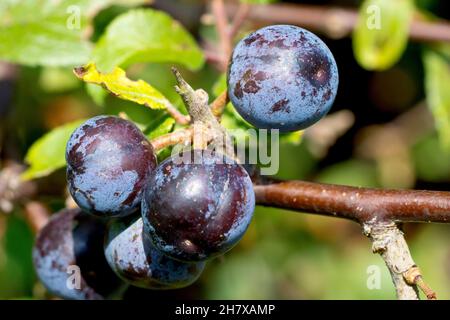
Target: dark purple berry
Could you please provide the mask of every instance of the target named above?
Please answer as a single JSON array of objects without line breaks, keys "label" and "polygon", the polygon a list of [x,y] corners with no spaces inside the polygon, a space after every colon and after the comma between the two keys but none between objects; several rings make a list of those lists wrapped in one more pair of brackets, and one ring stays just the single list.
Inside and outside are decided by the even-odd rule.
[{"label": "dark purple berry", "polygon": [[156,167],[156,159],[152,145],[135,125],[129,121],[113,116],[98,116],[87,121],[74,131],[67,145],[66,154],[67,166],[67,176],[70,192],[76,203],[85,211],[102,216],[114,217],[127,215],[137,210],[140,204],[144,184],[152,170]]},{"label": "dark purple berry", "polygon": [[120,278],[135,286],[150,289],[172,289],[185,287],[193,283],[201,274],[205,266],[205,262],[181,262],[168,257],[154,247],[147,235],[143,237],[143,227],[142,218],[134,219],[119,220],[113,221],[109,224],[107,236],[105,242],[105,256],[110,266]]},{"label": "dark purple berry", "polygon": [[338,71],[333,55],[325,44],[314,34],[304,29],[295,26],[285,25],[275,25],[263,28],[251,34],[240,41],[235,48],[230,63],[228,73],[228,91],[230,99],[236,109],[243,118],[256,127],[260,128],[275,129],[282,131],[294,131],[306,128],[319,120],[329,111],[337,93],[338,83]]},{"label": "dark purple berry", "polygon": [[[67,299],[103,299],[113,293],[123,285],[110,268],[103,254],[103,243],[106,227],[102,221],[85,213],[78,209],[66,209],[52,216],[47,224],[38,234],[33,251],[33,258],[35,269],[39,279],[50,292],[57,296]],[[76,277],[80,276],[78,281]],[[77,288],[78,282],[80,286]]]},{"label": "dark purple berry", "polygon": [[255,204],[255,198],[251,180],[244,168],[235,162],[221,155],[205,151],[196,150],[183,153],[181,157],[177,156],[165,160],[153,173],[146,189],[142,205],[144,228],[149,234],[155,246],[169,256],[184,261],[199,261],[211,258],[224,253],[233,247],[242,237],[251,221]]}]

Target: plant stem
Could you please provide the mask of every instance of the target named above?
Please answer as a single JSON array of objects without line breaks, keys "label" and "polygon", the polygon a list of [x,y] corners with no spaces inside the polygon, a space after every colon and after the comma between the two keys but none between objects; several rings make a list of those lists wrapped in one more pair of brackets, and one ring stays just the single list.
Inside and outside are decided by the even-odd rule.
[{"label": "plant stem", "polygon": [[178,144],[191,142],[193,134],[193,129],[191,128],[187,128],[189,129],[181,129],[158,137],[150,141],[155,151],[158,151],[167,147],[172,146]]},{"label": "plant stem", "polygon": [[403,274],[415,266],[415,264],[412,258],[407,244],[404,238],[403,234],[393,222],[383,222],[373,223],[369,222],[363,224],[364,233],[372,242],[372,251],[375,253],[379,253],[385,262],[388,269],[391,275],[392,280],[396,289],[397,298],[400,300],[418,300],[419,298],[418,291],[416,285],[408,283],[404,277]]},{"label": "plant stem", "polygon": [[431,222],[450,223],[450,192],[438,191],[395,190],[363,188],[306,182],[302,181],[287,181],[285,182],[268,182],[267,184],[254,186],[257,203],[261,205],[291,209],[296,211],[312,213],[348,219],[361,223],[373,221],[414,222]]},{"label": "plant stem", "polygon": [[212,112],[216,117],[220,118],[222,115],[226,106],[229,101],[228,93],[227,90],[225,90],[212,102],[210,107],[212,111]]},{"label": "plant stem", "polygon": [[211,142],[211,146],[217,151],[233,159],[235,158],[233,146],[231,140],[226,131],[220,124],[211,109],[208,103],[209,96],[204,90],[200,89],[195,90],[184,80],[179,72],[175,68],[171,68],[177,80],[178,85],[175,88],[182,98],[190,116],[194,132],[193,133],[193,140],[194,148],[206,148],[208,142]]},{"label": "plant stem", "polygon": [[221,53],[222,57],[224,57],[222,63],[222,68],[225,69],[229,58],[231,54],[232,47],[231,46],[231,40],[229,36],[228,29],[228,21],[224,3],[223,0],[212,0],[211,5],[211,9],[214,16],[217,32],[219,37]]}]

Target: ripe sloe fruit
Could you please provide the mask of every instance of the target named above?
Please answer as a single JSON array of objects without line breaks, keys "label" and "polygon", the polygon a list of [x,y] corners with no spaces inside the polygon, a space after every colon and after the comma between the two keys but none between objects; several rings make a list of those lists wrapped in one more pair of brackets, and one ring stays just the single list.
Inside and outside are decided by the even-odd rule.
[{"label": "ripe sloe fruit", "polygon": [[270,129],[280,129],[280,131],[294,131],[306,128],[319,120],[329,111],[337,93],[338,81],[338,71],[333,55],[325,44],[314,34],[304,29],[295,26],[285,25],[276,25],[263,28],[251,34],[239,42],[235,48],[230,62],[227,80],[229,97],[235,108],[243,118],[256,127]]},{"label": "ripe sloe fruit", "polygon": [[[69,299],[102,299],[107,297],[123,285],[108,265],[103,253],[103,243],[106,227],[104,223],[98,219],[83,212],[79,209],[65,209],[53,215],[46,226],[39,232],[33,250],[33,260],[38,277],[47,289],[52,293],[62,298]],[[76,270],[73,266],[78,267],[81,275],[79,289],[76,288]]]},{"label": "ripe sloe fruit", "polygon": [[127,215],[138,209],[141,200],[144,184],[149,174],[156,166],[156,159],[152,145],[135,125],[129,121],[113,116],[98,116],[87,121],[74,131],[68,142],[66,150],[67,170],[67,177],[70,192],[76,203],[85,211],[102,216],[114,217]]},{"label": "ripe sloe fruit", "polygon": [[154,247],[148,237],[143,235],[143,227],[142,218],[136,219],[125,218],[120,220],[112,221],[108,227],[107,236],[105,242],[105,256],[110,266],[120,278],[135,286],[150,289],[172,289],[185,287],[193,283],[201,274],[205,266],[205,262],[181,262],[168,257]]},{"label": "ripe sloe fruit", "polygon": [[164,161],[153,173],[146,189],[141,207],[143,216],[144,228],[157,248],[169,256],[184,261],[201,261],[217,256],[231,249],[243,236],[251,220],[255,204],[255,198],[252,183],[245,169],[234,161],[219,154],[207,151],[196,150],[183,153],[181,157],[175,156]]}]

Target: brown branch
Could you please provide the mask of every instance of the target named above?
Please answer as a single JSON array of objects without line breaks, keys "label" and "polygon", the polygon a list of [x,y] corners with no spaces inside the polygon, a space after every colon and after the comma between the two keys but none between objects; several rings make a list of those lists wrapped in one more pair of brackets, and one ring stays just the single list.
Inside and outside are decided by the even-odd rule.
[{"label": "brown branch", "polygon": [[205,48],[203,51],[207,62],[213,64],[217,64],[220,68],[221,71],[225,71],[223,70],[222,70],[224,63],[224,59],[222,55],[214,51]]},{"label": "brown branch", "polygon": [[[357,22],[358,14],[357,10],[325,6],[304,5],[296,4],[273,4],[271,5],[252,5],[248,15],[248,19],[268,24],[283,23],[297,25],[319,32],[334,38],[339,38],[350,35]],[[410,39],[418,41],[439,41],[450,42],[450,23],[444,20],[430,21],[421,20],[420,17],[414,17],[410,27]],[[237,4],[227,4],[226,8],[229,13],[237,11]]]},{"label": "brown branch", "polygon": [[156,151],[160,150],[169,146],[175,145],[177,144],[191,142],[192,140],[193,134],[193,130],[194,129],[191,128],[187,129],[183,129],[175,131],[174,132],[163,135],[151,140],[151,143],[153,147]]},{"label": "brown branch", "polygon": [[417,266],[414,265],[407,271],[403,273],[403,277],[408,284],[410,285],[414,285],[421,289],[422,291],[426,296],[428,300],[436,300],[437,296],[435,292],[427,285],[423,279],[423,277],[420,270]]},{"label": "brown branch", "polygon": [[220,94],[211,104],[210,107],[212,111],[215,116],[220,118],[226,106],[229,101],[228,93],[226,89],[225,91]]},{"label": "brown branch", "polygon": [[37,185],[31,181],[25,181],[20,177],[26,167],[16,162],[10,161],[5,163],[5,165],[0,172],[0,213],[3,212],[8,213],[12,211],[14,207],[14,205],[32,197],[37,193]]},{"label": "brown branch", "polygon": [[338,217],[352,220],[361,223],[377,221],[410,222],[433,222],[450,223],[450,192],[438,191],[392,190],[364,188],[296,181],[270,183],[265,185],[258,185],[254,187],[257,203],[261,205],[290,209],[298,211]]},{"label": "brown branch", "polygon": [[415,268],[415,264],[411,256],[409,249],[402,232],[399,229],[395,223],[391,222],[380,222],[378,223],[367,223],[363,225],[363,232],[372,242],[372,251],[379,254],[384,260],[389,271],[396,290],[397,298],[401,300],[418,300],[419,296],[416,284],[408,282],[408,281],[404,275],[408,273]]},{"label": "brown branch", "polygon": [[225,6],[223,0],[211,0],[211,10],[213,14],[215,19],[215,23],[220,43],[221,54],[223,58],[222,64],[222,68],[225,69],[232,50],[231,42],[228,31],[228,21]]},{"label": "brown branch", "polygon": [[[190,128],[186,129],[182,129],[160,136],[156,138],[151,141],[153,148],[157,151],[170,146],[183,143],[188,143],[192,142],[193,137],[194,133],[194,128]],[[218,118],[222,113],[224,108],[228,102],[228,96],[226,91],[225,91],[220,95],[211,103],[210,108],[213,114]]]},{"label": "brown branch", "polygon": [[398,299],[419,299],[417,287],[421,288],[429,299],[436,299],[436,294],[424,281],[413,260],[403,234],[398,228],[397,222],[445,222],[450,223],[450,192],[402,190],[391,190],[363,188],[295,181],[278,182],[274,181],[266,181],[265,184],[254,186],[257,204],[348,219],[358,222],[363,228],[364,233],[373,243],[373,252],[380,254],[390,272],[396,291]]},{"label": "brown branch", "polygon": [[168,105],[165,110],[170,116],[174,118],[174,119],[177,123],[182,125],[186,125],[190,123],[190,117],[183,114],[177,109],[172,105]]},{"label": "brown branch", "polygon": [[47,223],[50,216],[50,212],[46,206],[41,203],[37,201],[30,201],[25,204],[25,216],[26,220],[32,229],[35,233],[39,232]]},{"label": "brown branch", "polygon": [[232,41],[239,31],[243,24],[247,18],[251,8],[251,5],[247,3],[240,3],[240,4],[233,20],[229,29],[229,37],[230,41]]}]

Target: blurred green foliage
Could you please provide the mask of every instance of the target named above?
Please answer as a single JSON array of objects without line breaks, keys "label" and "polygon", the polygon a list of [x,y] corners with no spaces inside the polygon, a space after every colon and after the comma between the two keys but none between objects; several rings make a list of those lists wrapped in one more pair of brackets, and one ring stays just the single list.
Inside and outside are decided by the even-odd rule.
[{"label": "blurred green foliage", "polygon": [[357,25],[354,30],[353,41],[353,48],[357,61],[365,68],[371,70],[383,70],[389,68],[399,60],[405,49],[408,41],[409,26],[413,13],[413,0],[400,0],[396,1],[384,0],[365,0],[360,8]]},{"label": "blurred green foliage", "polygon": [[[177,126],[164,112],[147,108],[111,96],[100,86],[82,84],[72,73],[72,68],[94,59],[104,70],[119,66],[125,68],[129,79],[143,79],[163,94],[173,104],[184,112],[180,98],[173,88],[175,82],[169,67],[176,64],[194,88],[203,88],[214,98],[226,88],[225,74],[205,63],[199,40],[205,38],[217,47],[217,39],[213,26],[191,21],[196,27],[192,34],[171,16],[181,12],[165,13],[148,7],[134,8],[147,1],[102,0],[28,1],[7,0],[0,3],[0,60],[15,66],[13,101],[8,101],[0,90],[0,145],[2,161],[12,154],[30,164],[27,175],[51,186],[55,180],[64,180],[64,145],[73,127],[83,119],[98,114],[117,114],[122,111],[151,138],[174,130]],[[201,278],[199,298],[228,299],[391,299],[396,296],[389,275],[380,257],[371,253],[369,240],[364,238],[358,225],[351,222],[270,208],[258,207],[252,224],[238,247],[220,259],[212,261]],[[424,90],[411,98],[415,104],[426,97],[438,130],[426,131],[408,146],[405,142],[400,149],[406,160],[400,163],[402,167],[412,167],[409,179],[419,187],[446,190],[450,189],[450,154],[447,149],[450,135],[449,61],[446,48],[428,46],[419,58],[407,37],[412,1],[364,1],[361,9],[364,15],[365,6],[374,3],[387,12],[388,27],[378,32],[369,32],[361,19],[353,38],[354,54],[363,68],[373,70],[401,67],[410,83]],[[365,97],[365,105],[348,105],[347,97],[338,96],[335,109],[349,108],[357,117],[355,125],[322,156],[313,152],[314,140],[296,133],[283,136],[280,148],[280,169],[276,177],[284,179],[305,179],[329,183],[377,187],[383,185],[380,164],[397,151],[398,146],[390,140],[383,140],[382,148],[394,153],[381,152],[374,146],[363,154],[352,151],[362,144],[359,133],[368,126],[387,123],[400,114],[398,109],[384,109],[368,98],[376,83],[376,74],[365,71],[354,64],[350,42],[343,40],[329,43],[338,61],[341,77],[341,92],[351,92],[351,99],[356,99],[360,90]],[[47,297],[35,278],[31,260],[33,234],[25,222],[23,209],[19,205],[12,213],[0,213],[0,299]],[[412,253],[431,287],[437,291],[439,298],[450,298],[450,227],[445,225],[404,225]],[[222,123],[229,129],[250,127],[228,104]],[[55,211],[64,205],[64,195],[41,194],[41,199]],[[367,284],[373,272],[380,272],[380,287],[370,290]],[[438,1],[421,0],[416,3],[421,10],[436,8]],[[406,83],[394,94],[407,95],[413,90]],[[382,81],[377,96],[393,91]],[[80,9],[80,27],[76,28],[76,8]],[[396,79],[393,74],[386,73],[382,79]],[[248,25],[243,32],[249,32],[256,26]],[[170,0],[176,9],[179,0]],[[247,1],[254,4],[274,1]]]}]

